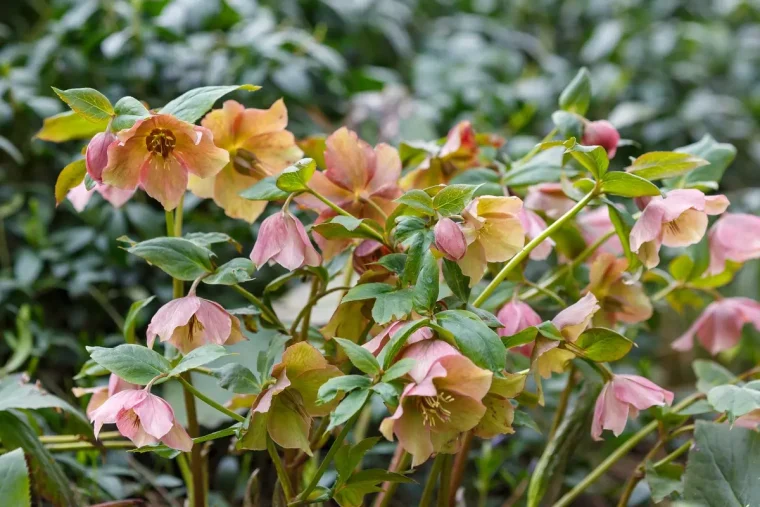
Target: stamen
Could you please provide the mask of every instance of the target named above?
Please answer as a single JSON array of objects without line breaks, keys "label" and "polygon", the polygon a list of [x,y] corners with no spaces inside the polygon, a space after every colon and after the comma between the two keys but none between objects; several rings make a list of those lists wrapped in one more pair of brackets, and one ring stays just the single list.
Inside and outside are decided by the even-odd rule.
[{"label": "stamen", "polygon": [[176,137],[171,130],[165,129],[153,129],[146,138],[146,145],[148,150],[153,153],[159,154],[166,159],[176,145]]},{"label": "stamen", "polygon": [[444,393],[440,393],[435,396],[428,396],[419,398],[418,406],[423,418],[423,422],[426,426],[435,427],[437,421],[446,422],[450,419],[451,411],[445,408],[444,404],[453,402],[455,398],[448,394]]},{"label": "stamen", "polygon": [[668,229],[672,234],[679,234],[681,231],[676,219],[672,221],[665,224]]}]

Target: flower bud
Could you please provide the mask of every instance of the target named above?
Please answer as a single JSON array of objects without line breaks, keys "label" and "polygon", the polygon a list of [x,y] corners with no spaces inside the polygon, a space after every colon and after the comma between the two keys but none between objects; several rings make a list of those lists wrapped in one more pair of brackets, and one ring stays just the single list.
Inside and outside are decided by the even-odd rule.
[{"label": "flower bud", "polygon": [[467,247],[465,237],[460,227],[454,221],[449,218],[444,218],[439,220],[434,229],[436,248],[443,253],[446,258],[453,261],[458,260],[464,257]]},{"label": "flower bud", "polygon": [[85,160],[88,174],[98,183],[102,183],[102,173],[108,163],[108,155],[107,151],[109,146],[117,140],[117,136],[109,131],[96,134],[91,140],[87,147]]},{"label": "flower bud", "polygon": [[618,144],[620,140],[620,135],[613,125],[607,120],[591,121],[586,124],[582,140],[582,145],[598,145],[603,147],[606,151],[609,159],[614,158]]}]

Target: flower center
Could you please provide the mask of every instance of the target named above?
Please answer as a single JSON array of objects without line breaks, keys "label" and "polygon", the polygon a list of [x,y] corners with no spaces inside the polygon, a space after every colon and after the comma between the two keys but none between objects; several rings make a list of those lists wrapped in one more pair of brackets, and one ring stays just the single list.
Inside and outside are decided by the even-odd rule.
[{"label": "flower center", "polygon": [[426,426],[433,427],[436,425],[436,421],[445,422],[449,421],[451,415],[451,411],[445,408],[444,405],[453,402],[455,398],[452,396],[444,393],[440,393],[435,396],[429,396],[421,397],[418,402],[418,406],[423,418],[423,422]]},{"label": "flower center", "polygon": [[677,220],[674,220],[666,223],[666,226],[669,232],[675,235],[679,234],[681,231],[680,227],[678,224]]},{"label": "flower center", "polygon": [[173,132],[167,129],[153,129],[146,138],[146,142],[147,148],[150,152],[158,154],[165,158],[169,156],[169,155],[176,145],[176,137]]},{"label": "flower center", "polygon": [[201,322],[197,319],[195,315],[193,315],[190,320],[188,324],[188,339],[192,342],[194,338],[202,333],[205,329]]}]

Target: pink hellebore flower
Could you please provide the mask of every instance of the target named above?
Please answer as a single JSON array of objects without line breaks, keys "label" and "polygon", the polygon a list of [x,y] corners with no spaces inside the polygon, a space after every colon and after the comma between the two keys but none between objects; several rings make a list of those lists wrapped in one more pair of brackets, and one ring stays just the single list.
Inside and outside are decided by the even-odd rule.
[{"label": "pink hellebore flower", "polygon": [[607,120],[599,120],[586,123],[585,126],[581,144],[589,146],[594,145],[602,146],[605,150],[609,159],[614,158],[620,138],[619,134],[615,127]]},{"label": "pink hellebore flower", "polygon": [[413,380],[404,387],[396,412],[382,421],[380,431],[388,440],[392,440],[395,433],[400,445],[413,456],[412,466],[415,467],[427,460],[434,452],[456,453],[460,434],[474,428],[486,412],[486,408],[482,401],[491,386],[492,373],[478,367],[453,347],[442,340],[423,340],[408,347],[400,357],[416,359],[416,363],[408,375]]},{"label": "pink hellebore flower", "polygon": [[102,183],[102,172],[108,164],[108,150],[109,146],[118,140],[117,136],[110,131],[106,131],[95,135],[88,144],[86,151],[85,159],[87,172],[95,182]]},{"label": "pink hellebore flower", "polygon": [[[504,305],[498,312],[496,317],[505,326],[497,330],[498,334],[506,337],[514,335],[527,328],[539,325],[542,321],[539,315],[527,304],[518,300],[512,300]],[[534,345],[533,343],[528,343],[509,350],[513,350],[518,353],[527,357],[531,355]]]},{"label": "pink hellebore flower", "polygon": [[[365,349],[369,350],[373,355],[377,356],[396,333],[396,332],[410,322],[407,321],[396,321],[389,325],[385,328],[373,338],[362,345]],[[410,335],[406,342],[407,346],[432,337],[432,331],[427,327],[422,327]]]},{"label": "pink hellebore flower", "polygon": [[628,417],[636,417],[639,410],[643,410],[653,406],[671,405],[674,397],[673,393],[661,388],[645,378],[634,375],[614,375],[612,380],[605,384],[596,402],[593,418],[591,433],[593,440],[601,440],[601,434],[604,429],[612,430],[615,436],[619,436],[624,430]]},{"label": "pink hellebore flower", "polygon": [[240,322],[237,317],[230,314],[220,305],[212,301],[200,298],[191,293],[187,296],[175,299],[161,307],[152,318],[147,330],[148,347],[152,347],[157,335],[163,343],[168,341],[184,354],[204,345],[209,344],[233,344],[245,340],[241,332]]},{"label": "pink hellebore flower", "polygon": [[145,390],[128,389],[117,393],[110,397],[98,408],[88,415],[95,426],[94,431],[96,438],[104,424],[116,424],[118,431],[124,436],[129,439],[138,447],[155,444],[160,441],[169,447],[185,452],[189,452],[193,445],[193,441],[182,426],[176,420],[171,405],[161,398]]},{"label": "pink hellebore flower", "polygon": [[152,197],[159,201],[167,211],[177,207],[188,186],[188,172],[202,178],[208,178],[218,173],[229,161],[229,152],[215,146],[211,132],[206,128],[193,125],[166,114],[157,114],[138,121],[129,129],[118,133],[118,142],[111,143],[108,148],[108,164],[102,172],[103,183],[124,189],[134,189],[139,185]]},{"label": "pink hellebore flower", "polygon": [[448,259],[453,261],[460,260],[465,254],[467,247],[466,239],[459,225],[450,218],[442,218],[435,226],[434,230],[435,238],[435,247]]},{"label": "pink hellebore flower", "polygon": [[700,191],[693,189],[680,189],[669,191],[665,198],[657,197],[652,198],[633,227],[630,236],[631,250],[637,253],[647,268],[653,268],[659,264],[659,249],[661,245],[672,247],[684,247],[699,242],[706,230],[708,221],[707,215],[716,215],[724,212],[730,202],[724,195],[706,196]]},{"label": "pink hellebore flower", "polygon": [[717,220],[710,230],[709,235],[710,263],[709,272],[716,275],[725,269],[726,261],[741,263],[753,259],[760,258],[760,217],[748,214],[740,214],[726,213]]},{"label": "pink hellebore flower", "polygon": [[[525,232],[528,239],[532,240],[541,234],[547,227],[546,222],[536,213],[524,207],[519,214],[521,225]],[[545,260],[550,254],[555,244],[551,238],[547,238],[530,252],[530,258],[534,260]]]},{"label": "pink hellebore flower", "polygon": [[525,208],[538,211],[542,211],[550,218],[557,219],[571,209],[576,203],[566,196],[560,183],[543,183],[541,184],[529,187],[524,202]]},{"label": "pink hellebore flower", "polygon": [[760,303],[748,298],[737,297],[717,300],[708,305],[700,316],[687,331],[672,344],[672,348],[681,351],[690,350],[693,346],[695,335],[705,349],[713,355],[736,346],[740,340],[743,326],[751,322],[756,329],[760,331]]},{"label": "pink hellebore flower", "polygon": [[285,209],[266,218],[261,225],[250,258],[256,266],[260,267],[271,259],[291,271],[306,265],[311,266],[318,266],[321,262],[321,257],[312,244],[301,222]]},{"label": "pink hellebore flower", "polygon": [[98,192],[103,198],[116,208],[122,207],[134,194],[135,190],[126,190],[108,185],[96,183],[94,188],[87,190],[84,180],[81,184],[75,187],[68,192],[67,197],[76,211],[80,213],[85,209],[95,191]]},{"label": "pink hellebore flower", "polygon": [[77,398],[89,394],[93,394],[86,408],[86,413],[90,418],[94,411],[98,408],[110,397],[119,392],[130,389],[138,389],[138,386],[125,381],[116,375],[112,373],[109,378],[108,386],[105,385],[91,388],[73,388],[72,391]]},{"label": "pink hellebore flower", "polygon": [[[607,234],[614,231],[614,226],[611,221],[609,215],[609,209],[605,206],[600,206],[593,210],[580,213],[577,217],[577,223],[580,229],[581,234],[588,246],[592,244]],[[608,238],[597,250],[596,256],[600,252],[606,252],[617,256],[623,254],[623,248],[617,233]]]},{"label": "pink hellebore flower", "polygon": [[651,303],[642,285],[639,281],[630,280],[626,273],[628,266],[628,259],[616,257],[612,254],[604,252],[597,256],[591,265],[590,272],[590,281],[586,291],[594,294],[600,302],[602,319],[597,325],[613,326],[618,322],[633,324],[647,320],[652,316],[653,310]]}]

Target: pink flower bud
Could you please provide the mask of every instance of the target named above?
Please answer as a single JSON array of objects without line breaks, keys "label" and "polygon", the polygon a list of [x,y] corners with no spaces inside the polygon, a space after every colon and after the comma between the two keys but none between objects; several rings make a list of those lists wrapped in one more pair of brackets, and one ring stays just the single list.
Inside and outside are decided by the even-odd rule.
[{"label": "pink flower bud", "polygon": [[442,252],[447,259],[454,261],[462,259],[464,257],[467,247],[466,239],[459,225],[449,218],[444,218],[439,220],[434,229],[435,237],[435,244],[437,249]]},{"label": "pink flower bud", "polygon": [[284,210],[268,217],[261,225],[258,236],[250,257],[256,266],[260,267],[271,259],[291,271],[306,265],[311,266],[318,266],[322,259],[312,244],[301,222]]},{"label": "pink flower bud", "polygon": [[609,159],[614,158],[620,138],[620,135],[613,125],[607,120],[591,121],[586,124],[582,140],[582,145],[595,145],[602,146],[606,151]]},{"label": "pink flower bud", "polygon": [[108,163],[108,148],[113,142],[117,141],[116,135],[108,131],[96,134],[91,140],[87,147],[85,160],[88,174],[98,183],[102,183],[102,173]]},{"label": "pink flower bud", "polygon": [[[542,322],[540,316],[527,304],[518,300],[507,302],[497,313],[497,317],[504,327],[497,330],[500,336],[508,337],[516,334],[523,330],[532,326],[536,326]],[[533,342],[510,349],[526,357],[530,357],[534,346]]]}]

